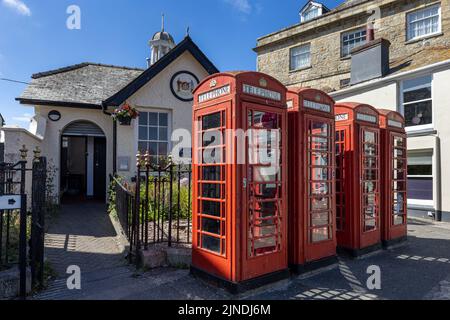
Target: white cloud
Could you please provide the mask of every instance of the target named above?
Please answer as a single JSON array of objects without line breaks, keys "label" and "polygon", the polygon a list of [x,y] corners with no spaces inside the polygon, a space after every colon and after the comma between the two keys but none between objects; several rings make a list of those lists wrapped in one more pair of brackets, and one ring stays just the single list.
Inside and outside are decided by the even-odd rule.
[{"label": "white cloud", "polygon": [[249,0],[224,0],[225,2],[229,4],[237,10],[243,13],[248,14],[252,13],[253,8]]},{"label": "white cloud", "polygon": [[18,13],[25,16],[31,16],[31,11],[29,8],[23,1],[19,0],[2,0],[3,5],[15,10]]},{"label": "white cloud", "polygon": [[12,120],[19,122],[28,123],[30,123],[33,116],[34,115],[28,114],[30,113],[25,113],[24,115],[12,117]]}]

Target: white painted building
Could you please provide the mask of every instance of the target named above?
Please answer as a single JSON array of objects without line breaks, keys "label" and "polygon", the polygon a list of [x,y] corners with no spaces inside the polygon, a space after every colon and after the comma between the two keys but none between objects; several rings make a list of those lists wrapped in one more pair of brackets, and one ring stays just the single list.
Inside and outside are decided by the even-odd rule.
[{"label": "white painted building", "polygon": [[405,115],[407,124],[408,140],[408,205],[410,214],[428,217],[450,221],[450,152],[450,97],[449,93],[450,85],[450,59],[441,62],[414,68],[408,71],[394,74],[386,77],[364,82],[330,94],[336,101],[352,101],[370,104],[379,108],[395,110]]},{"label": "white painted building", "polygon": [[[175,129],[182,128],[191,131],[192,121],[192,92],[196,85],[208,75],[218,72],[215,66],[188,36],[176,46],[171,34],[162,30],[154,35],[150,41],[151,57],[147,60],[149,64],[147,70],[89,63],[84,63],[33,75],[31,83],[17,100],[22,104],[32,107],[35,113],[29,130],[6,126],[2,128],[5,144],[5,161],[12,162],[18,160],[18,151],[23,144],[29,149],[29,161],[33,155],[32,151],[38,146],[47,159],[50,168],[55,168],[54,184],[55,192],[61,197],[65,195],[77,199],[97,198],[104,201],[110,174],[117,174],[128,178],[135,175],[135,156],[138,150],[144,152],[148,150],[155,160],[160,156],[167,156],[171,148],[171,134]],[[111,113],[126,102],[140,112],[139,118],[133,120],[130,126],[121,125],[113,121]]]}]

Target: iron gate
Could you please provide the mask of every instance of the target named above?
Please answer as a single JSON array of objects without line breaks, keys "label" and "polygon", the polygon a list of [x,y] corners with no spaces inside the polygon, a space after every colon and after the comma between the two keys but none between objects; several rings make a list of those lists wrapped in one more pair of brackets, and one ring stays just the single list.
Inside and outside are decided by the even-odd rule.
[{"label": "iron gate", "polygon": [[133,179],[134,183],[129,184],[112,177],[114,184],[114,200],[116,213],[130,243],[130,251],[129,258],[136,257],[141,249],[147,250],[150,245],[164,244],[170,247],[174,245],[185,246],[190,246],[192,241],[192,210],[191,199],[192,187],[191,183],[192,179],[191,165],[174,164],[170,159],[161,160],[158,166],[150,161],[151,157],[147,154],[143,155],[138,154],[137,169],[137,176]]},{"label": "iron gate", "polygon": [[[20,284],[19,293],[21,298],[26,298],[27,280],[27,268],[30,268],[33,287],[43,286],[44,277],[44,227],[46,188],[46,159],[39,156],[39,150],[35,150],[35,157],[32,164],[32,168],[27,168],[27,151],[24,146],[21,151],[21,160],[16,163],[0,163],[0,270],[6,269],[18,266],[20,277]],[[26,186],[27,178],[31,173],[31,193],[27,194]],[[30,199],[31,207],[27,206]]]}]

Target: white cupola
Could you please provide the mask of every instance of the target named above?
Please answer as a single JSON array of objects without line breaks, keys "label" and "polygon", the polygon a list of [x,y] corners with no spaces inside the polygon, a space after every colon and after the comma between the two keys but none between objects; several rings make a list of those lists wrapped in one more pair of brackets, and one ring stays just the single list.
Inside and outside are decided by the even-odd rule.
[{"label": "white cupola", "polygon": [[150,59],[147,59],[148,67],[149,67],[155,63],[176,46],[173,37],[167,32],[165,32],[164,25],[164,15],[162,15],[162,22],[161,31],[154,34],[152,38],[149,43],[151,50],[151,55]]}]

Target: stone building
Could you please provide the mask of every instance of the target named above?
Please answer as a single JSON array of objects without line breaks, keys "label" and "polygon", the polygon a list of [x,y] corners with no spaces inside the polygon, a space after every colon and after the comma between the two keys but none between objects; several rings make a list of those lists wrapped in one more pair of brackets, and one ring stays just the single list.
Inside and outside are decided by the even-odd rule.
[{"label": "stone building", "polygon": [[370,104],[375,107],[399,111],[405,116],[408,136],[408,206],[410,214],[450,221],[450,156],[444,151],[450,149],[450,97],[448,93],[450,80],[450,0],[433,1],[413,0],[349,0],[328,12],[259,39],[255,50],[258,55],[258,70],[272,75],[288,86],[314,87],[328,92],[337,101],[350,101]]},{"label": "stone building", "polygon": [[[255,50],[258,56],[257,61],[258,71],[270,74],[288,86],[302,86],[319,88],[328,92],[337,91],[349,84],[351,65],[351,49],[367,41],[367,29],[368,22],[375,18],[375,38],[384,38],[391,42],[390,53],[391,72],[398,72],[410,67],[408,62],[424,52],[430,52],[428,60],[423,63],[429,64],[447,59],[450,42],[450,33],[443,32],[450,29],[450,0],[437,1],[423,0],[348,0],[334,9],[307,21],[298,23],[284,29],[259,38]],[[440,19],[440,28],[428,36],[415,37],[409,28],[407,20],[412,19],[415,12],[426,8],[438,8]]]}]

